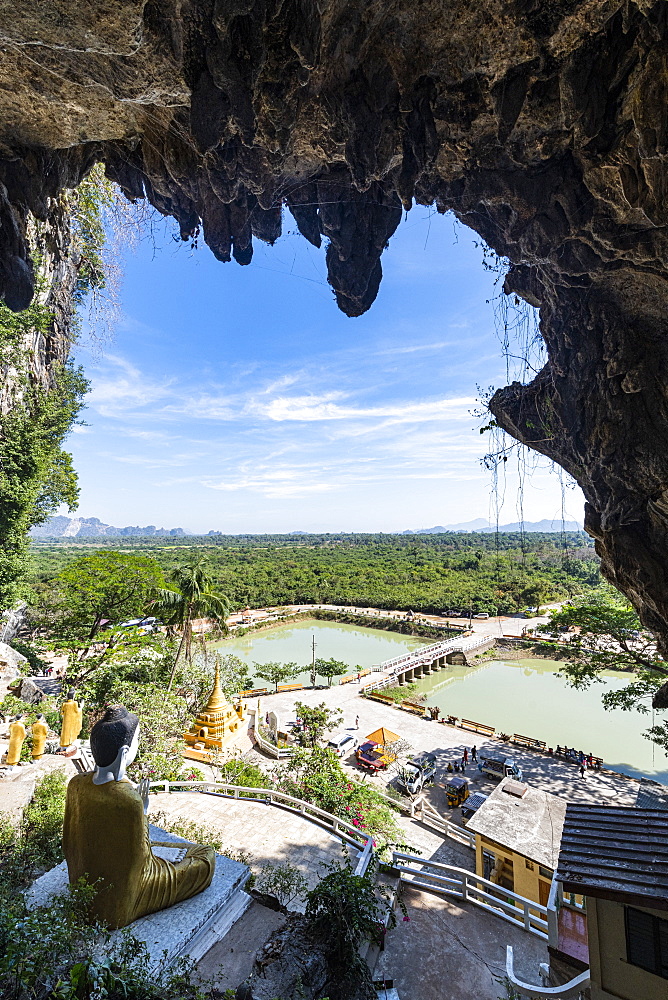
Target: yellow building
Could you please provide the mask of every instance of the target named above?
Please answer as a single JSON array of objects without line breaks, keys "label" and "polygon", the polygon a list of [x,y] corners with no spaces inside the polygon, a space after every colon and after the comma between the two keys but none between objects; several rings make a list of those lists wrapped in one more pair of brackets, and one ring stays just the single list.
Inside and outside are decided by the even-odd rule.
[{"label": "yellow building", "polygon": [[[643,808],[569,804],[563,829],[562,845],[556,876],[563,895],[576,892],[584,896],[588,944],[591,1000],[668,1000],[668,811]],[[559,941],[561,952],[561,919],[566,907],[559,909]]]},{"label": "yellow building", "polygon": [[214,685],[206,705],[198,714],[192,726],[184,734],[186,748],[183,753],[185,757],[207,763],[211,758],[211,751],[221,750],[232,742],[239,733],[241,724],[244,718],[243,703],[233,706],[228,701],[221,687],[218,666],[216,666]]},{"label": "yellow building", "polygon": [[476,874],[496,883],[502,887],[543,905],[547,905],[553,875],[557,866],[566,802],[558,797],[509,777],[503,779],[467,823],[467,830],[476,834]]}]

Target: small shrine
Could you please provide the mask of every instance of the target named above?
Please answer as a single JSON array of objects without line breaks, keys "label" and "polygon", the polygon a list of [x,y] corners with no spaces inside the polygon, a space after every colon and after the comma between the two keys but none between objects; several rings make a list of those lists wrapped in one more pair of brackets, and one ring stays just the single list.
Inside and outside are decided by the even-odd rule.
[{"label": "small shrine", "polygon": [[224,693],[220,684],[219,669],[216,665],[214,684],[206,706],[200,711],[189,730],[184,733],[186,748],[182,754],[187,758],[209,763],[211,751],[220,750],[229,745],[238,733],[244,717],[243,704],[241,700],[237,706],[231,705]]}]

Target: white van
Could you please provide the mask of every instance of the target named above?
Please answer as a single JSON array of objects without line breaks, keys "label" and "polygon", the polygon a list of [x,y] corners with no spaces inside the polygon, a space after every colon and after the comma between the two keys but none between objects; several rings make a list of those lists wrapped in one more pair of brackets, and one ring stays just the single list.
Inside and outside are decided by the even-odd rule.
[{"label": "white van", "polygon": [[342,758],[347,756],[354,751],[358,744],[358,739],[349,732],[333,733],[325,747],[334,752],[338,757]]}]

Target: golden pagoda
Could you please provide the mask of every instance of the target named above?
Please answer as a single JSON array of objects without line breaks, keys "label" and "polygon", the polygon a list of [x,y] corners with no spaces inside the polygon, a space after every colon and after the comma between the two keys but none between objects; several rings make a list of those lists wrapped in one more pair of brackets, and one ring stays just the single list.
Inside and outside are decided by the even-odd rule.
[{"label": "golden pagoda", "polygon": [[198,714],[190,729],[184,733],[186,748],[183,753],[184,757],[209,763],[211,751],[220,750],[229,745],[238,733],[244,715],[242,702],[237,706],[232,706],[225,696],[220,683],[219,668],[216,664],[214,684],[206,705]]}]

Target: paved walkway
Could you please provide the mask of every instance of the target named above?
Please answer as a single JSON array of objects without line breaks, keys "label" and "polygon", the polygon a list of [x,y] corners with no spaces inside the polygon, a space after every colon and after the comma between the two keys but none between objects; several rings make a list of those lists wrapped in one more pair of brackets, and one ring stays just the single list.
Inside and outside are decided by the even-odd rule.
[{"label": "paved walkway", "polygon": [[546,942],[467,902],[460,907],[453,901],[404,886],[403,900],[407,908],[408,921],[403,921],[401,912],[397,911],[398,925],[387,934],[385,950],[380,954],[374,974],[374,981],[392,980],[402,1000],[442,1000],[446,996],[458,1000],[496,1000],[504,993],[497,979],[505,974],[506,945],[513,945],[516,973],[528,981],[539,983],[538,972],[539,964],[548,960]]},{"label": "paved walkway", "polygon": [[[215,829],[221,833],[223,849],[248,851],[252,857],[251,868],[256,875],[265,864],[288,862],[301,870],[312,889],[319,880],[323,871],[319,864],[342,859],[343,843],[317,824],[281,808],[247,800],[237,800],[199,793],[176,792],[150,795],[150,816],[154,817],[158,811],[170,818],[183,818]],[[293,902],[292,909],[300,908]]]}]

